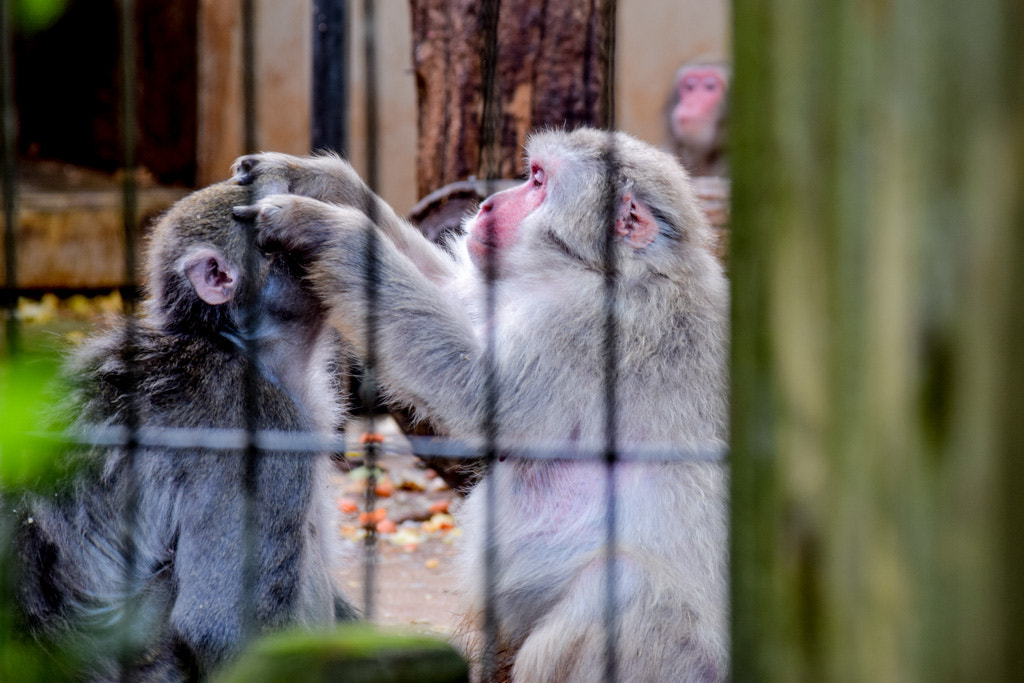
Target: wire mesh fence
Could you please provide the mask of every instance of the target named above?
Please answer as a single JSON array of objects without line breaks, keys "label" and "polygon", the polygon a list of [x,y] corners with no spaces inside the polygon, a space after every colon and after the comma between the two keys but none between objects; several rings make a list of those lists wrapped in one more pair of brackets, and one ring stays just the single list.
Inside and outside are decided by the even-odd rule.
[{"label": "wire mesh fence", "polygon": [[[149,400],[140,395],[151,369],[145,330],[147,310],[139,292],[155,293],[151,282],[138,286],[132,279],[138,268],[137,114],[133,0],[120,1],[119,83],[125,273],[130,277],[121,291],[127,313],[119,350],[122,368],[116,417],[101,424],[82,418],[64,438],[68,447],[118,453],[119,485],[125,493],[118,501],[121,537],[116,540],[123,575],[117,595],[139,595],[139,576],[166,570],[142,565],[149,558],[148,539],[140,530],[152,522],[142,517],[154,492],[144,478],[155,470],[141,460],[175,453],[203,460],[210,458],[241,459],[240,481],[224,487],[225,496],[241,490],[241,515],[240,616],[226,620],[240,629],[242,641],[279,623],[260,601],[266,561],[258,539],[266,516],[267,458],[284,459],[345,451],[344,434],[266,428],[261,412],[267,363],[258,331],[272,303],[255,294],[247,299],[235,337],[244,361],[242,406],[246,418],[243,424],[219,424],[211,417],[203,428],[152,423]],[[500,432],[501,386],[493,325],[484,329],[485,405],[477,440],[408,436],[417,456],[484,462],[485,469],[503,461],[588,462],[602,465],[604,589],[603,594],[604,680],[629,679],[621,658],[621,629],[617,598],[620,516],[634,512],[618,508],[617,469],[626,463],[700,463],[724,466],[726,451],[719,440],[633,443],[616,432],[621,416],[619,389],[622,357],[616,298],[620,269],[614,247],[615,232],[609,229],[603,247],[604,319],[598,326],[602,331],[604,440],[599,446],[541,440],[509,442]],[[320,0],[314,3],[312,149],[345,153],[348,106],[345,98],[347,2]],[[17,115],[13,93],[10,1],[0,3],[0,59],[2,63],[3,163],[2,172],[5,262],[4,305],[8,360],[16,361],[22,348],[18,323],[17,204]],[[506,558],[499,557],[497,486],[488,486],[484,506],[484,557],[483,652],[479,666],[484,681],[498,675],[505,664],[497,645],[501,640],[502,604],[495,595]],[[381,237],[370,229],[366,256],[367,352],[355,366],[359,398],[371,433],[383,407],[378,369]],[[368,182],[373,188],[376,178],[377,120],[374,1],[364,0],[362,11],[365,55]],[[256,46],[253,24],[254,2],[242,2],[243,126],[247,151],[256,151]],[[501,134],[496,99],[497,1],[482,3],[487,29],[481,147],[486,153],[490,140]],[[128,625],[118,632],[121,674],[137,670],[134,624],[148,618],[145,601],[125,599],[119,623]],[[365,577],[359,609],[372,622],[376,612],[378,541],[373,524],[367,526],[362,555]],[[602,208],[607,226],[615,225],[620,207],[616,186],[623,165],[612,137],[602,158],[607,204]],[[257,282],[267,265],[251,230],[244,249],[243,282]],[[375,509],[374,463],[389,447],[371,439],[365,445],[364,460],[370,473],[364,503],[366,511]],[[484,275],[484,320],[495,316],[498,274],[489,260]],[[378,199],[369,196],[361,209],[371,227],[380,222]],[[244,204],[254,204],[257,198],[250,193]]]}]

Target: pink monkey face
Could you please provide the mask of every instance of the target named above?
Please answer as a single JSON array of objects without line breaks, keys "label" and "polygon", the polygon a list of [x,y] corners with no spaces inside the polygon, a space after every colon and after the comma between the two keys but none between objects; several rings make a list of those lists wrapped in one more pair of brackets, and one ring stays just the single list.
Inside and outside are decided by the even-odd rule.
[{"label": "pink monkey face", "polygon": [[467,245],[470,257],[475,266],[482,271],[486,270],[488,262],[517,241],[520,226],[524,219],[541,205],[546,198],[548,178],[544,168],[538,163],[532,162],[530,172],[530,176],[523,184],[488,197],[481,205],[477,214],[471,222]]},{"label": "pink monkey face", "polygon": [[718,69],[697,67],[684,72],[678,83],[678,102],[672,112],[672,123],[679,133],[692,135],[701,130],[714,127],[719,117],[725,97],[726,87],[725,79]]}]

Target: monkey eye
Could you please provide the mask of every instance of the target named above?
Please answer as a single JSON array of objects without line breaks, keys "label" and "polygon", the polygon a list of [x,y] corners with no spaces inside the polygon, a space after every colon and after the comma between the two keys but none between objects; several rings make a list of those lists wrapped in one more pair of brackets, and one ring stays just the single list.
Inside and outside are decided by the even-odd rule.
[{"label": "monkey eye", "polygon": [[712,77],[709,77],[704,80],[704,85],[705,89],[710,91],[718,89],[719,84],[718,80]]},{"label": "monkey eye", "polygon": [[545,179],[545,172],[538,164],[531,167],[531,181],[534,187],[539,187],[543,186]]}]

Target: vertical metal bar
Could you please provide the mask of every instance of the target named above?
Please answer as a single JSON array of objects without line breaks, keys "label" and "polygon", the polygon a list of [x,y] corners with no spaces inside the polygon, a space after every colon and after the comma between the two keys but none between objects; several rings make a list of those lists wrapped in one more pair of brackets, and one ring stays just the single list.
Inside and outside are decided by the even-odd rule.
[{"label": "vertical metal bar", "polygon": [[[5,274],[1,303],[4,309],[5,345],[8,362],[15,360],[20,351],[21,343],[17,315],[17,267],[15,235],[17,210],[15,153],[17,136],[17,123],[14,105],[14,93],[11,0],[0,0],[0,144],[2,148],[2,165],[0,169],[4,227],[3,241]],[[0,589],[5,595],[14,580],[12,563],[7,560],[12,548],[6,547],[0,550]],[[9,632],[12,610],[10,605],[0,605],[0,629]],[[0,521],[0,542],[7,545],[11,538],[11,530],[5,515]]]},{"label": "vertical metal bar", "polygon": [[137,262],[137,237],[138,191],[136,175],[137,165],[137,95],[136,46],[134,0],[121,0],[121,115],[122,174],[124,257],[125,279],[126,287],[123,292],[123,298],[127,313],[134,313],[139,293],[136,286]]},{"label": "vertical metal bar", "polygon": [[[246,446],[242,455],[244,459],[243,480],[243,539],[241,604],[242,614],[242,626],[245,640],[256,634],[256,590],[260,548],[255,541],[258,533],[258,496],[260,453],[255,444],[255,434],[258,428],[256,388],[258,352],[255,335],[261,308],[257,291],[246,303],[244,314],[244,348],[246,359],[244,407],[246,435]],[[242,0],[241,9],[242,61],[243,133],[244,152],[251,153],[257,150],[256,73],[255,0]],[[249,230],[243,267],[244,283],[255,283],[256,255],[255,234]],[[250,196],[247,201],[252,202],[255,198]]]},{"label": "vertical metal bar", "polygon": [[605,180],[605,223],[607,230],[604,241],[605,309],[603,354],[605,359],[604,378],[605,411],[606,515],[606,584],[604,621],[606,640],[605,680],[611,683],[617,680],[617,654],[618,628],[616,590],[617,501],[615,476],[618,444],[618,409],[617,405],[618,367],[617,347],[618,339],[618,324],[616,314],[616,292],[618,276],[615,248],[615,228],[620,192],[618,185],[619,165],[613,132],[609,134],[604,158]]},{"label": "vertical metal bar", "polygon": [[[125,594],[132,595],[136,589],[137,555],[134,532],[137,527],[140,501],[137,473],[139,414],[135,393],[138,385],[136,335],[134,313],[137,307],[136,263],[137,185],[136,179],[137,153],[137,59],[135,9],[134,0],[120,0],[120,111],[124,253],[125,285],[121,288],[126,315],[126,333],[122,359],[130,388],[128,401],[124,411],[127,436],[124,446],[124,471],[127,496],[122,517],[122,534],[125,550]],[[124,619],[119,636],[121,640],[120,659],[122,679],[126,679],[133,652],[131,646],[138,601],[128,600],[125,605]]]},{"label": "vertical metal bar", "polygon": [[618,376],[616,294],[618,272],[615,257],[615,229],[620,191],[617,181],[619,173],[617,154],[614,142],[615,105],[614,94],[615,72],[616,0],[605,0],[602,6],[603,16],[599,24],[606,29],[602,46],[605,69],[603,76],[600,105],[606,116],[606,129],[610,131],[604,166],[606,175],[606,192],[605,223],[608,227],[604,243],[605,291],[605,328],[604,343],[605,365],[605,405],[606,437],[605,452],[606,474],[606,574],[604,623],[606,640],[605,649],[605,680],[614,683],[618,677],[618,662],[617,649],[619,630],[617,595],[617,496],[615,475],[618,444],[617,423],[618,415],[617,398]]},{"label": "vertical metal bar", "polygon": [[16,315],[17,309],[17,266],[15,232],[17,215],[16,160],[17,122],[14,101],[14,92],[11,0],[0,0],[0,106],[2,118],[0,122],[0,143],[2,147],[2,181],[4,230],[3,238],[5,277],[2,305],[5,311],[5,337],[8,356],[13,357],[20,351],[20,331]]},{"label": "vertical metal bar", "polygon": [[481,58],[483,89],[481,124],[479,140],[478,176],[488,180],[500,178],[501,148],[501,110],[497,79],[498,41],[498,21],[500,14],[500,0],[483,0],[480,11],[480,19],[481,29],[484,35]]},{"label": "vertical metal bar", "polygon": [[[489,323],[486,327],[485,352],[485,412],[483,416],[484,456],[489,480],[485,489],[484,558],[484,598],[483,625],[484,645],[482,667],[483,680],[493,679],[497,672],[497,652],[500,615],[496,606],[496,591],[498,566],[496,530],[497,494],[493,473],[497,460],[499,386],[496,369],[494,325]],[[498,38],[498,23],[500,15],[500,0],[484,0],[481,7],[481,27],[484,39],[481,61],[483,84],[483,95],[478,172],[487,180],[495,180],[500,174],[499,128],[500,112],[497,78]],[[496,307],[495,285],[497,276],[497,265],[492,258],[488,258],[485,267],[486,298],[485,307],[487,321],[493,321]],[[488,186],[486,194],[492,194],[494,189]]]},{"label": "vertical metal bar", "polygon": [[363,30],[366,88],[365,104],[366,108],[367,168],[367,181],[370,187],[376,192],[379,187],[379,174],[378,151],[379,132],[378,109],[376,34],[376,23],[375,4],[374,0],[364,0],[363,9]]},{"label": "vertical metal bar", "polygon": [[[261,547],[255,540],[259,532],[258,523],[259,470],[262,454],[256,446],[255,435],[259,427],[257,397],[257,371],[258,354],[256,334],[262,309],[260,292],[254,289],[245,304],[243,325],[244,351],[246,359],[243,402],[246,436],[243,454],[244,462],[242,487],[243,495],[243,542],[241,594],[242,624],[245,640],[257,634],[256,615],[256,589]],[[254,283],[258,266],[255,231],[246,231],[246,247],[243,266],[244,282]],[[255,201],[250,189],[248,202]]]},{"label": "vertical metal bar", "polygon": [[313,41],[311,149],[325,151],[329,150],[348,157],[348,98],[348,0],[313,0]]},{"label": "vertical metal bar", "polygon": [[[379,269],[379,237],[374,226],[378,219],[377,197],[369,196],[364,210],[370,222],[366,256],[367,346],[361,390],[361,401],[366,410],[365,432],[372,435],[375,431],[375,416],[379,408],[376,343],[378,329]],[[363,0],[363,36],[366,88],[365,111],[367,130],[367,181],[372,189],[376,189],[378,182],[377,152],[378,132],[376,45],[375,41],[376,19],[374,0]],[[375,524],[371,521],[366,530],[365,542],[364,611],[367,619],[372,620],[374,612],[374,596],[376,588],[377,539]],[[374,438],[366,440],[365,464],[370,474],[368,478],[365,503],[367,512],[372,512],[376,503],[376,469],[379,445]]]},{"label": "vertical metal bar", "polygon": [[603,49],[605,70],[603,77],[600,109],[606,113],[606,130],[615,130],[615,58],[617,22],[617,0],[604,0],[602,7],[604,14],[600,23],[608,29],[604,37]]}]

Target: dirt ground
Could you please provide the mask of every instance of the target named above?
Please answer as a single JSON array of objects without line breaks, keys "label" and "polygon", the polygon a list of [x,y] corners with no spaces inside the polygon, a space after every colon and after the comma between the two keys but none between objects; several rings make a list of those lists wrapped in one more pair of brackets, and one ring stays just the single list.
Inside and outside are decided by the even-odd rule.
[{"label": "dirt ground", "polygon": [[[458,624],[456,586],[456,552],[462,536],[451,515],[462,498],[412,455],[407,442],[391,420],[375,423],[373,432],[384,436],[383,452],[378,459],[376,516],[366,515],[365,499],[367,467],[360,465],[362,426],[357,424],[348,428],[348,454],[356,466],[348,472],[339,466],[332,483],[341,521],[338,530],[346,557],[336,571],[341,587],[349,598],[372,622],[385,626],[409,627],[416,631],[448,636]],[[375,558],[371,580],[375,586],[371,604],[366,606],[367,557]],[[368,550],[363,527],[366,522],[377,524],[376,543]]]}]

